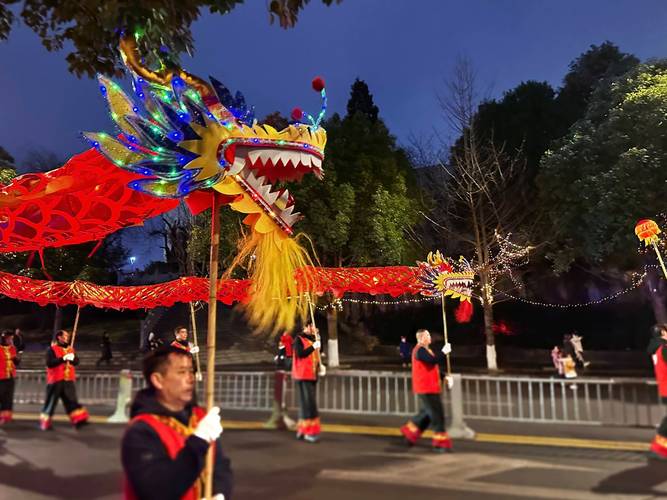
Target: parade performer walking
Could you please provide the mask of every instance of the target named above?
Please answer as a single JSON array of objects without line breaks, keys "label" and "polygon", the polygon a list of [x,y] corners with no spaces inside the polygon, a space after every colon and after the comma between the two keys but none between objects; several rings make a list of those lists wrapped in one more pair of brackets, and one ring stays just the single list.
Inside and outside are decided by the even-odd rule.
[{"label": "parade performer walking", "polygon": [[292,350],[293,354],[292,377],[295,382],[299,398],[299,418],[297,424],[296,437],[311,443],[319,441],[321,428],[316,399],[316,387],[319,370],[321,342],[317,338],[318,330],[314,325],[310,324],[294,337]]},{"label": "parade performer walking", "polygon": [[[430,348],[431,338],[429,330],[421,329],[416,332],[417,343],[412,352],[412,370],[413,392],[418,396],[420,412],[399,429],[410,446],[414,445],[430,425],[434,432],[432,443],[433,452],[444,452],[452,450],[452,443],[445,429],[445,417],[441,394],[441,373],[439,365],[443,363],[447,354],[451,353],[451,347],[449,343],[445,344],[441,350],[442,354],[435,355]],[[451,377],[445,377],[450,388],[453,381]]]},{"label": "parade performer walking", "polygon": [[15,386],[16,368],[19,362],[19,359],[16,348],[13,343],[13,332],[10,330],[4,330],[0,336],[0,425],[10,422],[12,420],[13,400]]},{"label": "parade performer walking", "polygon": [[138,392],[131,407],[131,420],[122,441],[121,459],[125,475],[125,500],[199,500],[203,495],[202,473],[207,452],[210,446],[215,446],[215,461],[213,481],[214,500],[230,500],[232,489],[232,473],[229,459],[225,457],[219,439],[223,429],[220,421],[219,408],[215,407],[208,411],[193,404],[194,378],[192,359],[185,350],[165,345],[148,354],[143,363],[143,373],[148,387]]},{"label": "parade performer walking", "polygon": [[40,415],[40,427],[43,431],[52,429],[52,417],[59,399],[62,399],[65,408],[73,425],[78,428],[86,424],[89,418],[88,411],[78,403],[75,386],[76,375],[75,366],[79,364],[79,359],[70,343],[70,333],[65,330],[59,330],[56,335],[56,342],[49,347],[46,353],[46,366],[47,376],[46,399]]},{"label": "parade performer walking", "polygon": [[171,344],[172,347],[179,348],[194,355],[199,353],[199,347],[192,344],[188,341],[188,330],[183,326],[177,326],[174,331],[175,340]]},{"label": "parade performer walking", "polygon": [[[653,327],[652,332],[652,338],[648,348],[649,355],[651,354],[654,365],[659,394],[663,405],[667,403],[667,324],[658,324]],[[655,437],[650,448],[650,457],[661,460],[667,460],[667,416],[665,416],[659,426]]]}]

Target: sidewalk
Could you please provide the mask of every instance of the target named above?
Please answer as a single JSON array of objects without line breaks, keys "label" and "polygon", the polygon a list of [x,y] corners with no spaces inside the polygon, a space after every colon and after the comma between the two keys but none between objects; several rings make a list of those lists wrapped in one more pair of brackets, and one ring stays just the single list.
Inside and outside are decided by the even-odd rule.
[{"label": "sidewalk", "polygon": [[[641,452],[647,451],[655,430],[643,428],[582,425],[550,424],[480,420],[468,420],[467,424],[476,432],[475,442],[485,443],[542,446],[550,447],[596,449],[616,451]],[[368,435],[366,436],[400,436],[398,428],[407,420],[403,417],[364,415],[344,415],[323,413],[322,418],[323,433]],[[245,430],[266,430],[265,423],[271,414],[264,412],[237,410],[226,410],[222,408],[223,423],[226,429]],[[35,405],[19,405],[15,408],[17,420],[38,420],[40,408]],[[88,408],[92,416],[91,422],[97,424],[107,424],[106,419],[115,410],[108,406],[93,406]],[[57,408],[55,421],[66,423],[67,419],[62,409]]]}]

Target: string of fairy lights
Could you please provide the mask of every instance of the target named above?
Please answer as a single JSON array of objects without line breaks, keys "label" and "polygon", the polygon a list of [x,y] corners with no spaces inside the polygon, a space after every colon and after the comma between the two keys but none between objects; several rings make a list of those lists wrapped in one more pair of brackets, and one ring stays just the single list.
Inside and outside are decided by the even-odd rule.
[{"label": "string of fairy lights", "polygon": [[[507,274],[516,288],[523,288],[523,284],[518,282],[512,271],[517,265],[524,265],[528,263],[529,254],[533,247],[517,245],[510,240],[511,233],[504,237],[496,233],[499,250],[489,271],[492,283],[502,274]],[[641,272],[633,272],[631,283],[628,287],[598,299],[568,304],[541,301],[518,296],[506,291],[498,289],[491,285],[490,290],[509,299],[536,306],[561,309],[574,309],[597,305],[612,301],[639,288],[645,281],[648,275],[649,269],[660,269],[658,264],[646,264]],[[433,302],[441,299],[437,296],[414,298],[400,298],[393,300],[376,300],[349,298],[345,297],[335,299],[328,304],[316,306],[318,310],[323,311],[332,308],[342,311],[343,303],[370,305],[395,306]],[[667,249],[667,243],[666,239],[660,239],[657,244],[663,251]],[[639,254],[644,254],[648,251],[647,247],[640,245],[638,249]],[[655,217],[667,222],[667,214],[661,213]],[[479,295],[473,294],[474,299],[482,300]]]}]

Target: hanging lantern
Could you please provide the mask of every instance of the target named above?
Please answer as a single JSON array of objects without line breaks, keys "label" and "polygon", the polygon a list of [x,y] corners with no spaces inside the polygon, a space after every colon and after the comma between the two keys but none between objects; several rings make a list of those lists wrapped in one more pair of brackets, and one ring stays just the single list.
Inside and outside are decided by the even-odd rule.
[{"label": "hanging lantern", "polygon": [[644,243],[647,246],[658,242],[658,236],[661,232],[657,224],[653,220],[647,219],[643,219],[638,221],[635,227],[635,233],[640,241]]}]

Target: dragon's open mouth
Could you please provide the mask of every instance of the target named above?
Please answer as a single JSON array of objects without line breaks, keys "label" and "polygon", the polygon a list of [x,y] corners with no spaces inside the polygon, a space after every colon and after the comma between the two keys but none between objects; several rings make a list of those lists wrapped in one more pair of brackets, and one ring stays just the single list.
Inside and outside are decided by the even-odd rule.
[{"label": "dragon's open mouth", "polygon": [[464,278],[460,277],[454,278],[445,278],[445,285],[446,289],[453,291],[460,295],[465,297],[469,297],[472,295],[472,291],[473,279]]},{"label": "dragon's open mouth", "polygon": [[322,167],[323,154],[318,149],[303,143],[291,143],[283,146],[276,141],[263,147],[251,142],[247,144],[234,144],[219,152],[231,166],[226,174],[233,176],[262,208],[266,213],[271,215],[282,228],[290,234],[292,226],[300,219],[300,214],[294,211],[294,201],[287,189],[273,186],[278,181],[300,181],[305,174],[313,173],[321,180],[324,175]]}]

